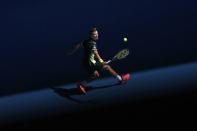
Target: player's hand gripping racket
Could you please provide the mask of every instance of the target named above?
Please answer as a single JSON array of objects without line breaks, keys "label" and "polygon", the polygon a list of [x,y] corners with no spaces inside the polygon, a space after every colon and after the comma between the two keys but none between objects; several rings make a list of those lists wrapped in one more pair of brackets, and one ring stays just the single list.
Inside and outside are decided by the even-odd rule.
[{"label": "player's hand gripping racket", "polygon": [[112,58],[112,59],[107,61],[106,64],[108,64],[114,61],[119,60],[120,60],[127,57],[129,54],[129,49],[124,49],[120,51]]}]

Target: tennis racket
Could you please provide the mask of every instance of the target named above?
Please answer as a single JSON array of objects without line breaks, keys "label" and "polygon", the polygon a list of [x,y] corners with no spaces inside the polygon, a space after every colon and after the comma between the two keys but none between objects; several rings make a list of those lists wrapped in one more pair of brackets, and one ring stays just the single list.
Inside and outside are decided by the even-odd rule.
[{"label": "tennis racket", "polygon": [[124,49],[120,51],[112,58],[112,59],[107,61],[106,63],[108,64],[114,61],[120,60],[127,57],[129,54],[129,49]]}]

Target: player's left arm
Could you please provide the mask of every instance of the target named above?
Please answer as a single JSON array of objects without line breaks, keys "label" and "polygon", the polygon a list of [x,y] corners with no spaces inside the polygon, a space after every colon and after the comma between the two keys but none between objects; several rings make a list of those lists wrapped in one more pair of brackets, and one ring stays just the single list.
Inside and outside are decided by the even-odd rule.
[{"label": "player's left arm", "polygon": [[78,42],[80,43],[75,44],[73,48],[69,51],[68,50],[67,55],[71,55],[75,52],[80,48],[83,46],[83,42]]}]

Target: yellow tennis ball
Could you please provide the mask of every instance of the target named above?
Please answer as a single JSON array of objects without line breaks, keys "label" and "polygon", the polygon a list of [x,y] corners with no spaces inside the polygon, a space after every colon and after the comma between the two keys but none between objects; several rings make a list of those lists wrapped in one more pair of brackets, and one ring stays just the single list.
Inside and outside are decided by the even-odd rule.
[{"label": "yellow tennis ball", "polygon": [[124,42],[128,42],[128,38],[126,37],[124,37],[123,40]]}]

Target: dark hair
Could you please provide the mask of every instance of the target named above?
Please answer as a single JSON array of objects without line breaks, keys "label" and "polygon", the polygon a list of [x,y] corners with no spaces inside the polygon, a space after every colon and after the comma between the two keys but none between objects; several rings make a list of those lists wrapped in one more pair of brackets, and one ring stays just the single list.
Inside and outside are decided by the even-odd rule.
[{"label": "dark hair", "polygon": [[89,33],[90,35],[94,32],[97,31],[96,27],[94,27],[90,29]]}]

